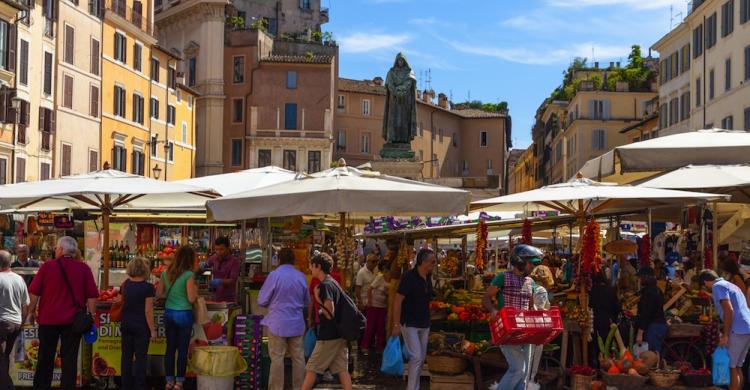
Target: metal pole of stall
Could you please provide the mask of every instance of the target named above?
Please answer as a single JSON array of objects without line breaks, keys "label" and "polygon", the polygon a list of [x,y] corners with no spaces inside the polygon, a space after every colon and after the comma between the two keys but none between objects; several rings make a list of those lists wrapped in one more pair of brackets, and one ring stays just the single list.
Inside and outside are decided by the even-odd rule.
[{"label": "metal pole of stall", "polygon": [[712,241],[712,255],[713,265],[714,270],[718,270],[718,252],[719,240],[718,217],[718,207],[717,202],[713,201],[712,204]]}]

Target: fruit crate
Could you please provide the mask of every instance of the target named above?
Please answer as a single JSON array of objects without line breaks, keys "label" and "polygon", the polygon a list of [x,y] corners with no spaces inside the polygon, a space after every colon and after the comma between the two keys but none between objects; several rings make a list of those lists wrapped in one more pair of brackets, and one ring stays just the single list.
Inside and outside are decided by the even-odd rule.
[{"label": "fruit crate", "polygon": [[558,307],[551,307],[550,310],[521,310],[509,307],[505,307],[498,312],[497,317],[490,322],[490,330],[493,344],[529,344],[542,345],[548,343],[557,337],[563,330],[563,324],[561,314]]}]

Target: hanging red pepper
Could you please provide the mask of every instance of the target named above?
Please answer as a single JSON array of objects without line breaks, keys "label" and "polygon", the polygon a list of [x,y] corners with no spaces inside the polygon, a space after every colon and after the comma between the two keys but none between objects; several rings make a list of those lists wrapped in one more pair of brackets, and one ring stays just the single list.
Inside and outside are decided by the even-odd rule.
[{"label": "hanging red pepper", "polygon": [[476,235],[475,254],[475,266],[478,273],[483,273],[485,255],[487,246],[488,231],[486,222],[482,219],[480,219],[477,225]]},{"label": "hanging red pepper", "polygon": [[601,245],[600,228],[596,220],[591,218],[585,228],[582,245],[581,258],[582,263],[581,266],[583,275],[584,274],[600,273],[602,260],[600,251]]},{"label": "hanging red pepper", "polygon": [[522,230],[522,243],[528,245],[532,245],[532,228],[531,223],[528,218],[526,218],[523,223]]}]

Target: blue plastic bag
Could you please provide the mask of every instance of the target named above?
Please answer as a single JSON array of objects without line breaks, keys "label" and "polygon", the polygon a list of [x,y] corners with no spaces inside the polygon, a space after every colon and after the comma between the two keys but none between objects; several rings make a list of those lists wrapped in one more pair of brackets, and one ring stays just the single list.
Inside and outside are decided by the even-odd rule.
[{"label": "blue plastic bag", "polygon": [[400,339],[396,336],[392,336],[388,340],[387,344],[383,353],[383,357],[380,371],[386,375],[402,376],[404,371],[404,364]]},{"label": "blue plastic bag", "polygon": [[730,370],[729,366],[730,362],[730,357],[726,347],[717,347],[712,356],[713,365],[712,369],[713,383],[715,385],[722,386],[730,384]]},{"label": "blue plastic bag", "polygon": [[314,331],[311,327],[306,333],[303,340],[304,354],[306,360],[312,355],[317,339]]}]

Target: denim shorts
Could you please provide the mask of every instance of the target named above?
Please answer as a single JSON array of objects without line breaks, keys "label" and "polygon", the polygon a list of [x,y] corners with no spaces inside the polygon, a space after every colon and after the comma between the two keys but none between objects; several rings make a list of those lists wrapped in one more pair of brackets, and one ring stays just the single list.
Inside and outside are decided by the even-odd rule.
[{"label": "denim shorts", "polygon": [[178,327],[183,328],[192,327],[194,321],[193,310],[181,310],[165,309],[165,321],[172,322]]}]

